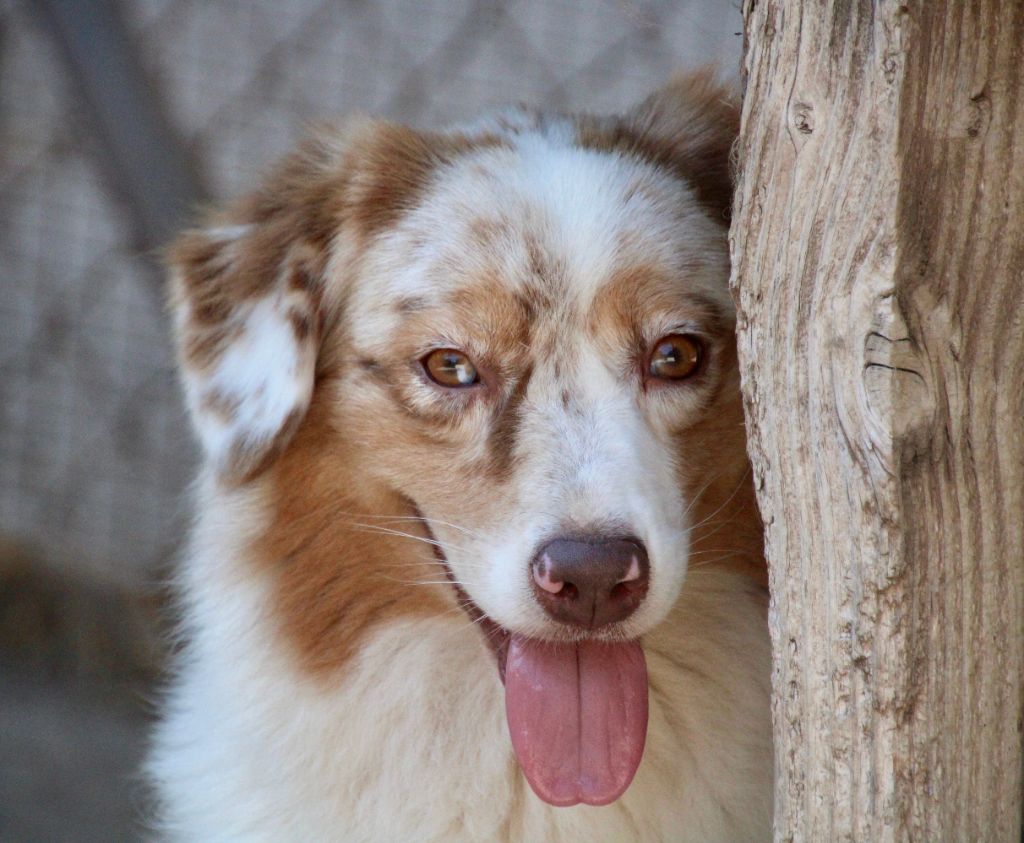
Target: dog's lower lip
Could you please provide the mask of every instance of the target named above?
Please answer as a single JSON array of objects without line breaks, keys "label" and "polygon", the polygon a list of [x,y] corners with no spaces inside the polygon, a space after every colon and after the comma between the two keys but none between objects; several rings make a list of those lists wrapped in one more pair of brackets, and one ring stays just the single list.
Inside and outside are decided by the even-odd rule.
[{"label": "dog's lower lip", "polygon": [[494,653],[501,682],[504,684],[508,650],[511,636],[510,632],[490,618],[472,599],[455,579],[444,553],[429,523],[417,506],[413,508],[427,531],[435,557],[443,569],[446,577],[455,591],[459,604],[473,622],[482,632],[486,641]]},{"label": "dog's lower lip", "polygon": [[504,684],[508,651],[511,635],[509,631],[494,621],[480,609],[459,584],[453,580],[448,566],[442,555],[442,563],[445,567],[446,575],[455,591],[460,605],[474,623],[483,633],[485,639],[495,655],[500,679]]}]

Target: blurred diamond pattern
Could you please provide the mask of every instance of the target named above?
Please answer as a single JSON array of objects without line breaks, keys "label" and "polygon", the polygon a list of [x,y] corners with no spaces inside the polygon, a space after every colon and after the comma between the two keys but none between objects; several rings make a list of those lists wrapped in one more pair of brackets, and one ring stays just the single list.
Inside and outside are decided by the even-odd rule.
[{"label": "blurred diamond pattern", "polygon": [[[78,94],[30,0],[0,0],[0,386],[0,534],[44,558],[122,586],[147,583],[176,552],[185,526],[188,484],[197,454],[175,384],[157,260],[134,246],[131,213],[104,181],[109,169]],[[120,9],[158,104],[197,162],[212,196],[225,197],[251,188],[265,167],[295,142],[307,123],[363,111],[427,127],[474,116],[482,110],[514,102],[597,111],[616,111],[641,98],[677,70],[716,61],[725,76],[734,76],[741,52],[740,15],[735,0],[376,0],[125,0]]]}]

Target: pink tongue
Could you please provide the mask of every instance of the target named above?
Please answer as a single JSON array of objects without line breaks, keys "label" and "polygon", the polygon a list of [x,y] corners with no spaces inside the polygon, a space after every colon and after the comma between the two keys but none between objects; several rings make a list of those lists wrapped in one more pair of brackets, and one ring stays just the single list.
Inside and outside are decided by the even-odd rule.
[{"label": "pink tongue", "polygon": [[509,646],[505,674],[506,712],[513,747],[526,778],[537,795],[551,805],[564,806],[578,804],[605,805],[620,797],[633,779],[643,753],[648,721],[648,692],[645,656],[638,642],[615,644],[593,641],[576,644],[556,644],[512,636]]}]

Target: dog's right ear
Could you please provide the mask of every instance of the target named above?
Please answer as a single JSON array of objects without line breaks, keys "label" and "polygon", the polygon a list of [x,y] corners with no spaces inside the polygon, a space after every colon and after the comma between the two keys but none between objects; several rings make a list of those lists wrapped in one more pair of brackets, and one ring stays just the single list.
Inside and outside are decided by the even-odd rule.
[{"label": "dog's right ear", "polygon": [[717,221],[725,222],[729,216],[732,198],[731,152],[739,129],[740,107],[739,98],[731,86],[720,83],[712,67],[677,76],[623,116],[609,117],[584,116],[580,120],[580,140],[585,147],[637,156],[667,169],[692,187],[698,200]]},{"label": "dog's right ear", "polygon": [[740,105],[738,94],[732,87],[719,81],[714,68],[708,67],[693,72],[680,74],[626,115],[627,125],[636,134],[638,147],[676,172],[694,188],[698,198],[717,218],[727,219],[730,213],[733,188],[731,166],[732,147],[739,131]]},{"label": "dog's right ear", "polygon": [[343,235],[362,242],[392,221],[408,206],[439,161],[439,149],[429,136],[392,124],[361,120],[344,130],[319,133],[283,162],[256,192],[210,220],[206,227],[185,233],[170,249],[171,297],[179,361],[187,404],[207,458],[222,479],[237,483],[257,475],[287,444],[310,404],[328,297],[342,298],[336,286],[327,284],[326,274],[332,250]]}]

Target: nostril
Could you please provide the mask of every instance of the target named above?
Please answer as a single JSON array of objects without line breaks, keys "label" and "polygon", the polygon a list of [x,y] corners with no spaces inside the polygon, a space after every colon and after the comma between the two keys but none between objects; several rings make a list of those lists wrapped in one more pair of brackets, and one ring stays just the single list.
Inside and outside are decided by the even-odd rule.
[{"label": "nostril", "polygon": [[558,594],[563,591],[566,584],[562,581],[551,578],[551,563],[547,554],[543,554],[538,562],[533,565],[533,577],[536,584],[546,592],[553,594]]},{"label": "nostril", "polygon": [[640,579],[641,575],[640,566],[638,558],[635,554],[631,556],[630,565],[625,576],[620,580],[618,584],[627,583]]}]

